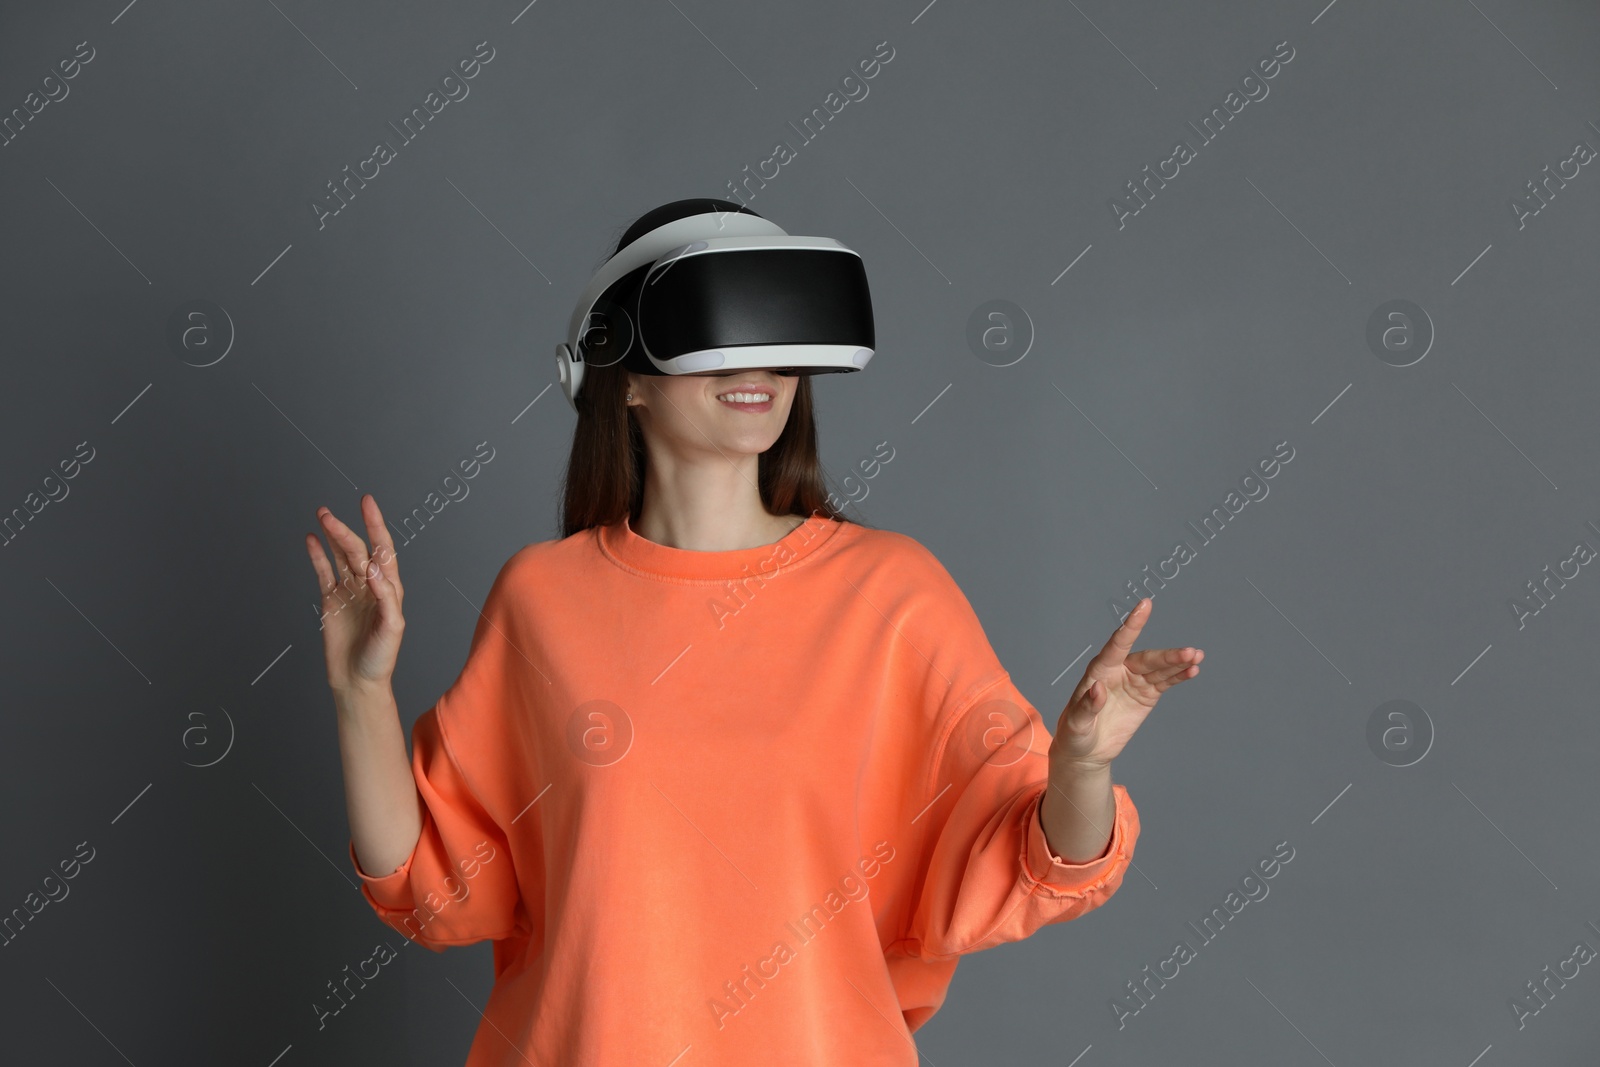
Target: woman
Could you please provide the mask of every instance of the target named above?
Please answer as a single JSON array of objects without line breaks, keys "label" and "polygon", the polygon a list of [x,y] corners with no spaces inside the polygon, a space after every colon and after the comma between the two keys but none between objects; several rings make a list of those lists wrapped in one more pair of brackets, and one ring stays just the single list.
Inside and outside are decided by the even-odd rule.
[{"label": "woman", "polygon": [[[770,370],[688,375],[645,374],[590,357],[564,489],[563,538],[526,545],[503,566],[488,595],[460,677],[413,725],[410,763],[390,683],[402,632],[403,592],[392,542],[374,498],[361,498],[369,545],[323,507],[318,518],[335,552],[331,565],[313,533],[306,543],[323,592],[328,679],[335,697],[351,832],[350,857],[370,906],[394,929],[433,949],[493,940],[495,980],[467,1065],[916,1065],[913,1032],[939,1009],[959,958],[1097,908],[1119,888],[1139,831],[1137,811],[1109,767],[1164,691],[1199,672],[1198,648],[1130,651],[1151,610],[1142,600],[1089,665],[1051,735],[998,660],[969,604],[944,567],[912,537],[851,522],[829,505],[818,461],[809,376]],[[707,209],[698,199],[666,205],[637,220],[616,247],[669,220]]]}]

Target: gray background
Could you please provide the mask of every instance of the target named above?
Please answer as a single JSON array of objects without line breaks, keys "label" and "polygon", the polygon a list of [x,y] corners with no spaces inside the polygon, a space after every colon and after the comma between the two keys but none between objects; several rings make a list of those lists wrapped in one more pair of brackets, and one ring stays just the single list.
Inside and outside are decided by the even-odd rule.
[{"label": "gray background", "polygon": [[[1085,660],[1116,625],[1110,600],[1184,538],[1198,554],[1159,594],[1142,646],[1203,646],[1203,674],[1165,698],[1114,768],[1142,813],[1137,869],[1103,910],[963,960],[944,1010],[917,1036],[926,1063],[1589,1064],[1600,1046],[1600,967],[1588,965],[1520,1028],[1509,1002],[1581,940],[1600,949],[1594,653],[1600,579],[1588,565],[1520,628],[1510,603],[1582,541],[1600,547],[1595,424],[1599,175],[1590,163],[1520,229],[1510,199],[1581,141],[1599,147],[1595,5],[1491,0],[1269,4],[720,4],[715,2],[173,5],[11,5],[0,38],[0,112],[9,113],[85,38],[97,55],[1,154],[5,349],[0,512],[11,513],[85,440],[95,457],[0,553],[7,700],[0,913],[19,906],[83,840],[96,856],[0,953],[6,1057],[29,1063],[459,1064],[492,981],[488,943],[435,955],[410,947],[320,1032],[310,1005],[387,932],[356,892],[305,534],[323,503],[349,521],[366,490],[394,517],[419,505],[480,441],[496,456],[405,552],[408,628],[395,689],[408,726],[456,677],[490,580],[517,547],[555,536],[556,485],[573,427],[550,360],[578,292],[628,221],[665,200],[712,195],[786,139],[798,155],[748,203],[792,232],[837,237],[863,253],[873,288],[880,349],[866,374],[817,379],[824,462],[858,518],[917,537],[956,575],[1014,677],[1052,725]],[[482,40],[496,51],[471,86],[320,232],[309,203]],[[1296,851],[1270,888],[1120,1029],[1110,1004],[1282,840]],[[1366,344],[1368,317],[1394,298],[1421,305],[1437,334],[1422,360],[1396,368]],[[1211,145],[1189,130],[1282,40],[1296,55]],[[1120,230],[1106,201],[1182,137],[1198,156]],[[1209,545],[1189,530],[1283,440],[1295,456]],[[810,144],[791,129],[883,40],[895,56]],[[973,312],[994,298],[1022,307],[1012,358],[967,344]],[[167,321],[199,299],[226,309],[232,346],[220,319],[188,353],[167,343]],[[1391,699],[1417,704],[1407,745],[1368,745],[1368,721]],[[857,467],[884,440],[896,451],[869,481]]]}]

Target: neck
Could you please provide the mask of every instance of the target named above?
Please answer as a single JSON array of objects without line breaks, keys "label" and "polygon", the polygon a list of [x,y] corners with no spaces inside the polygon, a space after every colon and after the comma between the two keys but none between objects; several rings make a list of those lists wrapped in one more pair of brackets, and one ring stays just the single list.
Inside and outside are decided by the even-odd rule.
[{"label": "neck", "polygon": [[729,454],[688,463],[650,460],[639,520],[631,525],[636,533],[652,542],[677,548],[700,551],[724,551],[772,544],[804,521],[800,515],[771,515],[762,504],[758,487],[759,454]]}]

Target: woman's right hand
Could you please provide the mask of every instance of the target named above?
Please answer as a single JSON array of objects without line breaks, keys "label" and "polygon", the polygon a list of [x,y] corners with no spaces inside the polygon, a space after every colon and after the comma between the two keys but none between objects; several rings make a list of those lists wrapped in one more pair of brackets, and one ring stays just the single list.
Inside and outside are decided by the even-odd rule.
[{"label": "woman's right hand", "polygon": [[332,565],[314,532],[306,535],[307,550],[318,578],[321,594],[322,624],[328,683],[335,693],[380,689],[389,686],[404,628],[401,608],[403,596],[396,555],[381,513],[372,494],[363,494],[360,507],[373,548],[370,555],[366,543],[325,507],[318,508],[317,516],[335,554]]}]

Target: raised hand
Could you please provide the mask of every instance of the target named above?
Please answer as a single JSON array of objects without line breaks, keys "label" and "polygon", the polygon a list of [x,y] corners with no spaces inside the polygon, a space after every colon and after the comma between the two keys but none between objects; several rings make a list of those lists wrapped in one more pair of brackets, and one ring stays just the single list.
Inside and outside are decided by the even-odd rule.
[{"label": "raised hand", "polygon": [[306,546],[319,581],[328,685],[336,692],[385,688],[392,676],[404,627],[402,612],[403,590],[393,545],[374,497],[365,493],[360,503],[372,549],[324,506],[316,514],[334,552],[332,565],[314,532],[306,535]]},{"label": "raised hand", "polygon": [[1121,751],[1166,690],[1198,674],[1204,651],[1189,647],[1129,652],[1154,607],[1148,597],[1138,603],[1090,663],[1060,718],[1050,751],[1051,765],[1073,770],[1104,770]]}]

